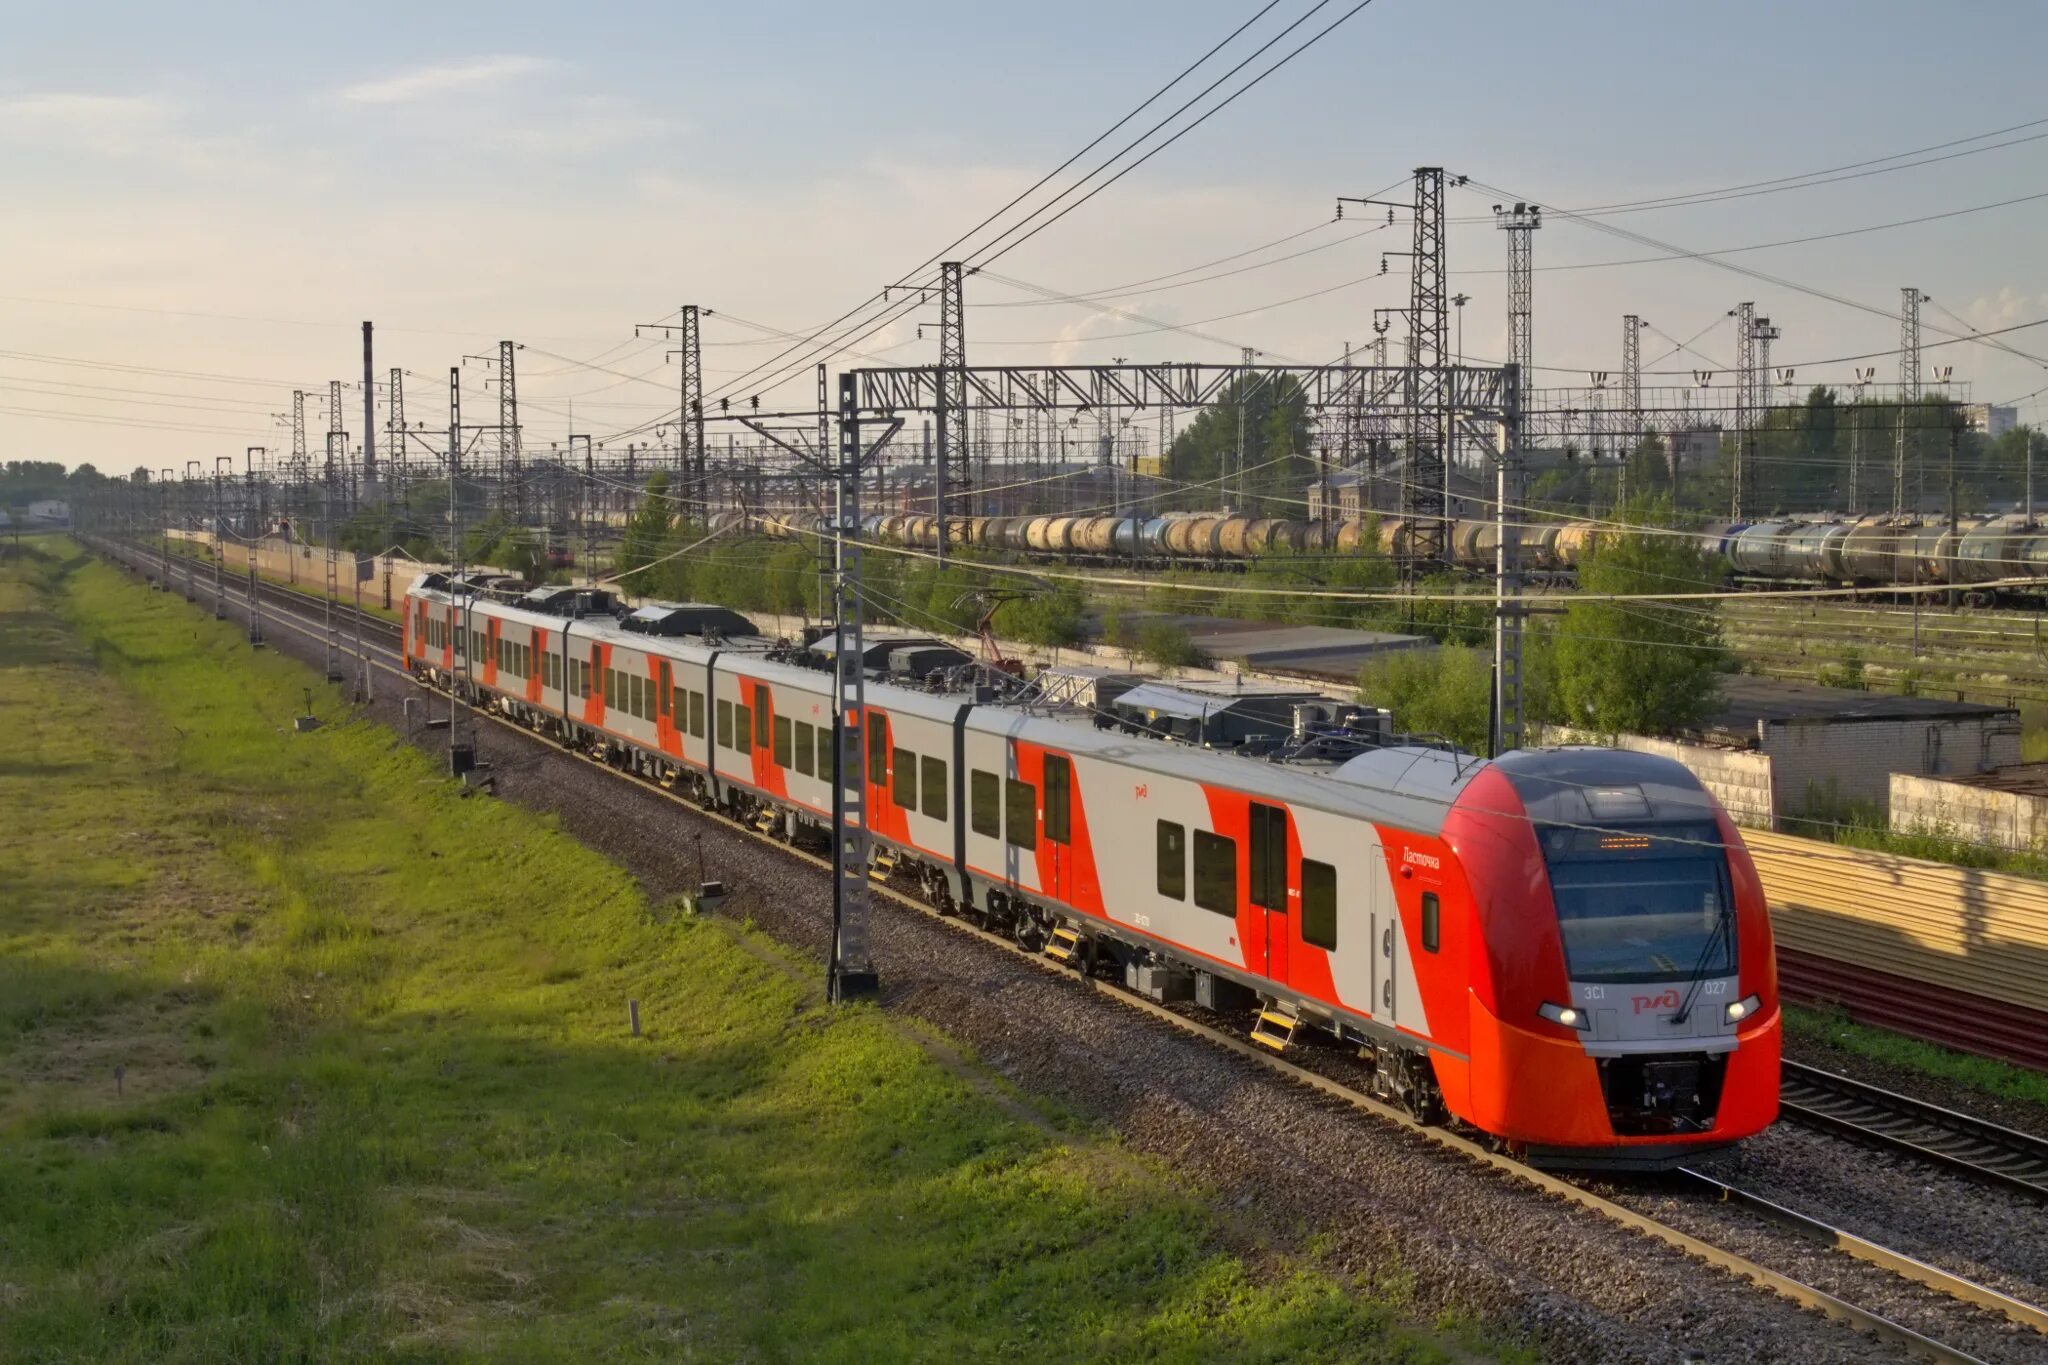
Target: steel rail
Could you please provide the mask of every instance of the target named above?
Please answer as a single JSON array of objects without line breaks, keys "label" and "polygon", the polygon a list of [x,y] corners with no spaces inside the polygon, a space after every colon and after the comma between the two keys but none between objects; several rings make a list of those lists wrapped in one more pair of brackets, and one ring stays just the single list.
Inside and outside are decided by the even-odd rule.
[{"label": "steel rail", "polygon": [[2036,1197],[2048,1197],[2048,1140],[1822,1069],[1788,1061],[1783,1063],[1781,1112],[1799,1123],[1923,1160],[1988,1183]]}]

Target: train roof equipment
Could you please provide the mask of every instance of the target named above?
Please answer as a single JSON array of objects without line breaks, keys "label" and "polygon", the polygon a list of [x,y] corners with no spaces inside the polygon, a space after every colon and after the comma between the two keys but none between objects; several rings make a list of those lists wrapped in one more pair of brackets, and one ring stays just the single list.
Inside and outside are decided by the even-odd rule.
[{"label": "train roof equipment", "polygon": [[617,614],[617,600],[609,590],[592,586],[544,585],[532,589],[521,598],[516,605],[546,615],[564,617],[576,617],[597,615],[608,616]]},{"label": "train roof equipment", "polygon": [[718,604],[649,602],[630,612],[621,619],[621,627],[628,632],[665,637],[697,637],[727,639],[759,637],[760,631],[745,615]]}]

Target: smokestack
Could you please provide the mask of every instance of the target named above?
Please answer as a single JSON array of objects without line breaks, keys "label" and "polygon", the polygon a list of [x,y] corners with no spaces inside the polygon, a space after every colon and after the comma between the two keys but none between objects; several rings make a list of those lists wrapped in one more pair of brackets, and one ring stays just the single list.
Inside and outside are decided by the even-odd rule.
[{"label": "smokestack", "polygon": [[364,415],[363,422],[363,482],[366,490],[374,486],[377,478],[375,444],[372,321],[365,320],[362,324],[363,348],[363,375],[362,386]]}]

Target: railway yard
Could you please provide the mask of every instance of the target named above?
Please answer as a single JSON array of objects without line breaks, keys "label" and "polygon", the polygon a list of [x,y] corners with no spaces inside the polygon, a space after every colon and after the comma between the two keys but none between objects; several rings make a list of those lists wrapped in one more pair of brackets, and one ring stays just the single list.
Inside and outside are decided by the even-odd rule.
[{"label": "railway yard", "polygon": [[[1525,1339],[1545,1354],[1581,1359],[1676,1358],[1712,1341],[1711,1358],[2023,1360],[2037,1358],[2048,1322],[2048,1244],[2037,1235],[2045,1191],[2041,1140],[1906,1099],[1925,1084],[1948,1106],[1958,1100],[1910,1070],[1883,1076],[1894,1097],[1845,1096],[1831,1072],[1788,1065],[1785,1117],[1765,1136],[1666,1176],[1624,1179],[1538,1172],[1451,1131],[1422,1125],[1369,1097],[1362,1068],[1337,1046],[1297,1047],[1283,1060],[1245,1042],[1243,1019],[1189,1006],[1163,1008],[885,887],[878,901],[876,953],[891,964],[883,1013],[939,1032],[960,1064],[1063,1112],[1197,1189],[1237,1236],[1396,1302],[1406,1320],[1481,1323],[1490,1348]],[[699,886],[709,872],[731,889],[716,918],[751,923],[805,959],[825,947],[828,868],[813,856],[487,713],[479,740],[497,799],[540,812],[632,873],[651,904]],[[395,660],[396,628],[373,619],[363,625],[378,695],[362,714],[431,747],[446,740],[421,730],[414,709],[425,696]],[[283,585],[262,584],[266,638],[281,652],[316,666],[326,646],[324,602]],[[134,573],[127,593],[154,612],[204,613],[176,602],[176,590],[152,598],[141,585],[158,570],[149,552],[108,546]],[[239,641],[247,591],[230,594],[221,638]],[[2043,1109],[2006,1105],[2005,1122],[2041,1129]],[[1273,1180],[1276,1165],[1306,1179]]]},{"label": "railway yard", "polygon": [[1872,0],[1849,26],[1804,7],[1320,0],[985,9],[453,4],[392,15],[43,6],[0,44],[0,298],[0,1365],[262,1362],[1128,1362],[1132,1365],[2033,1365],[2048,1356],[2048,535],[2035,473],[2048,444],[2048,291],[2038,268],[2048,117],[2028,109],[2048,14]]}]

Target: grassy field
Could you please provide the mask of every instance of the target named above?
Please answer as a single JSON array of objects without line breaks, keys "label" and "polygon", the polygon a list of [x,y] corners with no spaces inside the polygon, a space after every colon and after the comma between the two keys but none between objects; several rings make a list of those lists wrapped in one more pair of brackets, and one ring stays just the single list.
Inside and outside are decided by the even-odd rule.
[{"label": "grassy field", "polygon": [[[331,725],[305,736],[290,731],[308,673],[284,658],[248,652],[234,629],[49,543],[0,570],[0,804],[12,826],[0,853],[0,1358],[12,1361],[375,1359],[1442,1359],[1486,1351],[1467,1331],[1417,1326],[1298,1255],[1252,1244],[1171,1178],[1072,1121],[1051,1117],[928,1049],[873,1009],[828,1012],[772,943],[646,904],[624,872],[517,808],[457,795],[425,759],[321,699]],[[627,1035],[627,998],[641,1001],[644,1037]]]}]

